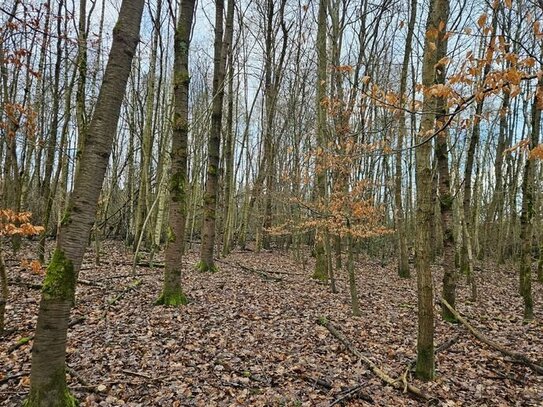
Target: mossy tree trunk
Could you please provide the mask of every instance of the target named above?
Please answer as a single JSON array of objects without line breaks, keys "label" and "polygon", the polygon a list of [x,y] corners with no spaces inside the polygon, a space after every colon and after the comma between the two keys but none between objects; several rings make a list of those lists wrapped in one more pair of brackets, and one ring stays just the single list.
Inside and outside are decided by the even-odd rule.
[{"label": "mossy tree trunk", "polygon": [[226,27],[223,40],[223,22],[224,0],[215,0],[215,25],[214,62],[213,85],[213,100],[210,135],[208,141],[208,158],[203,210],[202,239],[200,257],[200,261],[197,267],[200,271],[217,271],[214,262],[214,252],[216,229],[216,220],[217,200],[219,189],[219,167],[221,130],[223,110],[224,87],[227,53],[230,48],[229,44],[232,42],[233,28],[234,0],[229,0],[226,21]]},{"label": "mossy tree trunk", "polygon": [[[427,91],[424,94],[422,109],[423,113],[418,137],[421,144],[416,150],[416,164],[417,206],[416,221],[417,225],[416,240],[416,259],[418,302],[418,326],[416,376],[423,380],[432,380],[434,376],[434,308],[432,275],[430,267],[430,261],[432,245],[431,238],[431,230],[435,213],[432,197],[433,179],[432,181],[431,142],[435,127],[435,117],[436,97]],[[438,41],[442,41],[446,33],[445,29],[449,12],[449,5],[448,0],[431,0],[426,27],[426,34],[424,47],[422,73],[422,82],[426,90],[436,83],[436,66],[439,60],[435,49],[439,48]]]},{"label": "mossy tree trunk", "polygon": [[189,85],[190,81],[188,63],[191,30],[193,22],[195,4],[194,0],[184,1],[181,7],[174,42],[174,109],[171,160],[171,170],[172,174],[169,186],[169,225],[168,240],[165,252],[165,263],[163,291],[156,303],[164,305],[177,306],[187,302],[181,286],[182,257],[184,252],[185,230],[187,215],[188,196],[187,192],[188,150],[189,104]]},{"label": "mossy tree trunk", "polygon": [[31,387],[25,406],[75,406],[76,402],[69,392],[65,381],[66,341],[70,314],[75,298],[75,288],[78,275],[96,213],[98,200],[110,154],[114,135],[120,113],[120,109],[139,36],[140,23],[144,4],[144,0],[123,0],[117,24],[113,32],[112,48],[93,116],[89,126],[89,133],[92,137],[92,142],[86,142],[80,163],[81,165],[74,182],[74,189],[67,212],[62,223],[56,249],[47,270],[43,285],[34,343],[32,350]]}]

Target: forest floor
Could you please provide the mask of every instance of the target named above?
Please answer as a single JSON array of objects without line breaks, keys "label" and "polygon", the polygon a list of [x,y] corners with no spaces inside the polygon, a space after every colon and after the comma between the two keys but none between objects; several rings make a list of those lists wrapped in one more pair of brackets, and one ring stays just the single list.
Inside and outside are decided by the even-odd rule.
[{"label": "forest floor", "polygon": [[[283,252],[237,252],[217,262],[219,273],[203,274],[193,270],[197,255],[188,254],[183,282],[191,304],[178,309],[153,306],[161,288],[162,268],[140,267],[136,269],[137,284],[131,276],[131,257],[121,245],[110,242],[104,245],[101,266],[95,267],[92,251],[85,258],[68,340],[68,380],[70,387],[84,406],[330,406],[358,384],[361,391],[335,405],[354,406],[414,406],[427,404],[382,382],[316,320],[323,315],[355,346],[392,377],[401,377],[416,354],[416,279],[403,280],[397,277],[393,263],[384,267],[370,260],[358,262],[357,271],[362,316],[355,319],[351,315],[346,278],[339,276],[339,294],[331,294],[326,286],[311,280],[311,262],[304,268]],[[543,377],[480,343],[461,326],[442,323],[437,306],[436,345],[458,336],[458,341],[437,356],[437,379],[430,384],[408,379],[443,406],[543,406]],[[477,272],[479,295],[477,303],[467,303],[468,289],[462,280],[457,297],[460,312],[488,337],[536,360],[543,360],[543,289],[534,281],[536,320],[528,325],[522,322],[522,303],[517,293],[517,273],[513,267],[488,266]],[[9,334],[0,341],[0,405],[19,406],[29,388],[31,340],[36,322],[41,276],[21,269],[18,258],[8,257],[11,292],[6,319]],[[435,268],[435,285],[440,288],[441,273]]]}]

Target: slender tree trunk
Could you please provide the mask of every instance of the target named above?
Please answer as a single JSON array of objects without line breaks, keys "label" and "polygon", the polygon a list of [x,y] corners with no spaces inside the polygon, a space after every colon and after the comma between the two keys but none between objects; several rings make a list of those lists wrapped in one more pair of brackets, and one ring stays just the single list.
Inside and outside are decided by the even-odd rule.
[{"label": "slender tree trunk", "polygon": [[[442,266],[444,271],[443,280],[443,296],[448,303],[455,308],[456,298],[456,290],[457,276],[456,267],[454,259],[455,251],[455,247],[453,225],[453,210],[454,198],[451,191],[449,165],[448,141],[449,129],[443,129],[448,119],[448,114],[447,101],[445,97],[438,97],[436,105],[436,124],[435,131],[441,132],[437,135],[435,147],[435,154],[437,162],[438,184],[442,237],[443,242],[442,259]],[[447,51],[447,42],[445,39],[436,41],[435,57],[437,58],[438,62],[435,66],[436,76],[436,84],[444,84],[446,77],[446,65],[438,61],[446,57]],[[454,316],[445,306],[442,310],[443,318],[448,321],[456,321]]]},{"label": "slender tree trunk", "polygon": [[224,182],[224,200],[223,223],[222,227],[223,235],[222,255],[225,256],[230,253],[231,248],[232,222],[234,215],[233,211],[232,198],[235,191],[234,182],[234,144],[235,138],[233,118],[234,112],[234,92],[233,88],[234,76],[234,63],[232,45],[231,43],[228,53],[228,94],[226,126],[226,136],[224,156],[224,165],[225,169]]},{"label": "slender tree trunk", "polygon": [[[134,250],[142,236],[144,243],[149,243],[143,224],[150,208],[151,196],[151,168],[153,145],[154,141],[153,124],[156,115],[154,109],[155,102],[156,78],[157,52],[159,31],[159,27],[155,26],[153,32],[153,37],[151,46],[150,65],[147,77],[147,91],[145,105],[145,114],[141,148],[140,167],[140,175],[139,190],[136,210],[135,233]],[[157,19],[160,19],[161,7],[162,2],[159,0],[157,4]]]},{"label": "slender tree trunk", "polygon": [[156,303],[171,306],[178,306],[187,302],[181,286],[182,259],[184,252],[185,231],[187,216],[188,192],[188,141],[189,119],[189,85],[190,81],[188,65],[191,32],[195,8],[195,0],[184,0],[181,7],[174,42],[174,109],[171,160],[171,177],[169,187],[170,194],[169,205],[169,219],[168,240],[165,252],[164,284],[161,295]]},{"label": "slender tree trunk", "polygon": [[196,267],[201,271],[217,271],[214,262],[214,254],[216,223],[216,213],[218,190],[220,147],[221,128],[223,111],[224,85],[227,53],[232,42],[233,26],[234,0],[229,0],[228,5],[225,34],[223,39],[223,22],[224,0],[216,0],[215,25],[214,62],[213,87],[213,101],[210,136],[208,142],[208,158],[205,191],[204,196],[204,209],[202,231],[202,240],[200,256],[200,261]]},{"label": "slender tree trunk", "polygon": [[[427,91],[424,94],[422,109],[423,113],[419,133],[419,140],[424,143],[416,149],[417,218],[416,251],[417,285],[418,291],[418,326],[416,375],[423,380],[432,380],[434,376],[434,308],[432,275],[430,267],[431,235],[432,220],[435,214],[432,193],[431,142],[428,138],[432,136],[435,129],[435,116],[436,98]],[[426,90],[436,84],[436,66],[439,60],[435,51],[440,46],[437,42],[443,40],[449,12],[449,5],[448,0],[431,0],[426,28],[422,72],[422,82]]]},{"label": "slender tree trunk", "polygon": [[[326,126],[326,110],[322,103],[326,95],[327,57],[326,25],[327,19],[327,6],[328,0],[319,0],[317,36],[317,72],[316,95],[316,106],[317,118],[316,127],[317,143],[316,172],[316,193],[317,203],[323,204],[326,200],[326,190],[327,172],[324,152],[327,147]],[[330,243],[328,232],[325,227],[318,227],[316,231],[315,248],[316,259],[313,277],[325,282],[334,271],[328,270],[328,266],[332,263],[328,261],[327,256],[331,256]],[[328,251],[326,251],[326,243],[328,246]]]},{"label": "slender tree trunk", "polygon": [[[409,258],[405,234],[406,234],[404,223],[404,213],[402,201],[402,152],[404,140],[407,134],[405,111],[403,109],[400,111],[399,126],[395,167],[395,190],[394,194],[395,208],[395,214],[394,218],[396,224],[397,244],[398,270],[398,275],[403,278],[410,278],[410,273],[408,260]],[[412,50],[412,43],[417,12],[417,0],[411,0],[410,13],[406,42],[401,74],[400,85],[400,97],[402,101],[402,106],[404,106],[405,102],[409,64]]]},{"label": "slender tree trunk", "polygon": [[45,230],[40,237],[38,253],[40,261],[44,263],[45,255],[45,241],[52,210],[54,196],[56,191],[51,187],[51,183],[55,158],[57,147],[57,139],[59,123],[60,92],[59,88],[62,59],[62,11],[64,0],[58,2],[58,9],[56,33],[57,38],[56,51],[56,58],[54,72],[54,79],[52,93],[52,113],[53,115],[49,137],[47,145],[44,180],[42,185],[41,192],[43,206],[42,210],[44,214],[43,226]]},{"label": "slender tree trunk", "polygon": [[74,303],[76,283],[91,229],[94,222],[99,197],[120,113],[120,109],[139,36],[140,23],[144,4],[144,0],[123,0],[117,24],[113,32],[112,48],[92,120],[89,126],[89,134],[92,134],[92,142],[86,143],[81,162],[81,167],[74,184],[74,189],[67,212],[63,220],[56,250],[48,267],[43,285],[37,325],[32,351],[31,386],[29,396],[24,405],[42,407],[75,406],[76,402],[67,387],[65,377],[66,343],[70,311]]},{"label": "slender tree trunk", "polygon": [[[354,243],[352,235],[349,231],[348,233],[347,240],[347,248],[348,252],[347,259],[347,266],[348,272],[349,288],[351,299],[351,305],[353,316],[360,316],[361,314],[358,296],[356,280],[356,275],[354,265]],[[350,228],[350,224],[348,224],[348,228]]]},{"label": "slender tree trunk", "polygon": [[[534,160],[527,156],[524,166],[524,170],[522,184],[522,209],[520,219],[520,239],[521,243],[520,264],[520,294],[522,295],[524,303],[524,320],[532,320],[534,316],[533,309],[532,287],[531,286],[532,275],[531,271],[532,263],[533,223],[535,199],[535,182],[536,164]],[[538,83],[532,106],[531,135],[530,138],[530,150],[536,147],[539,143],[539,136],[541,129],[541,111],[543,108],[543,78],[540,78]]]},{"label": "slender tree trunk", "polygon": [[3,335],[5,326],[5,312],[9,294],[8,282],[7,273],[4,261],[2,242],[0,240],[0,338]]}]

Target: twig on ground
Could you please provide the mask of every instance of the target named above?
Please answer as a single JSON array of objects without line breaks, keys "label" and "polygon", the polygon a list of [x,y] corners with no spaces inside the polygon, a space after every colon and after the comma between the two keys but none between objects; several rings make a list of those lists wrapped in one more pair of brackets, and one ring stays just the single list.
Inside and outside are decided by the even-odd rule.
[{"label": "twig on ground", "polygon": [[369,367],[374,374],[384,382],[399,390],[403,391],[405,386],[407,391],[420,398],[426,400],[430,400],[430,397],[414,386],[408,383],[406,386],[398,380],[391,377],[382,370],[373,362],[369,358],[363,354],[350,343],[346,337],[333,326],[331,324],[327,319],[323,318],[318,320],[319,325],[323,326],[329,330],[331,334],[339,340],[351,353],[357,357]]},{"label": "twig on ground", "polygon": [[491,340],[477,330],[452,307],[445,299],[441,298],[441,302],[454,316],[458,321],[464,325],[473,336],[490,347],[515,360],[525,365],[539,374],[543,374],[543,367],[535,362],[525,355],[521,353],[507,349],[505,346]]}]

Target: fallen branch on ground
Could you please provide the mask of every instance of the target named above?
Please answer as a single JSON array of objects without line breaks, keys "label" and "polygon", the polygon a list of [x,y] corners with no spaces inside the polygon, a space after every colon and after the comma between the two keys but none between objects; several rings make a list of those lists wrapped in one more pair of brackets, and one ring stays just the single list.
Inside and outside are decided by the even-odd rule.
[{"label": "fallen branch on ground", "polygon": [[336,405],[353,399],[358,398],[367,402],[372,403],[374,402],[373,398],[366,393],[362,393],[362,388],[366,385],[360,384],[345,390],[339,393],[334,401],[330,403],[328,407],[332,407]]},{"label": "fallen branch on ground", "polygon": [[386,383],[398,390],[407,391],[420,398],[426,400],[430,400],[429,396],[416,387],[407,383],[403,383],[402,379],[394,379],[388,375],[366,356],[353,346],[344,335],[331,325],[329,321],[324,318],[318,319],[318,324],[328,329],[332,335],[338,339],[349,351],[367,365],[376,376]]},{"label": "fallen branch on ground", "polygon": [[0,380],[0,385],[1,385],[10,381],[14,379],[30,375],[30,372],[20,372],[15,374],[7,376]]},{"label": "fallen branch on ground", "polygon": [[274,281],[278,282],[283,280],[283,278],[273,276],[268,273],[264,271],[255,269],[241,264],[242,263],[235,263],[236,267],[240,268],[245,271],[258,274],[259,275],[263,278],[267,280]]},{"label": "fallen branch on ground", "polygon": [[269,273],[265,271],[252,268],[244,265],[238,262],[232,263],[225,261],[218,260],[218,262],[236,267],[248,272],[256,274],[266,280],[278,282],[283,281],[283,278],[270,275]]},{"label": "fallen branch on ground", "polygon": [[[435,355],[448,349],[454,345],[460,338],[461,336],[460,334],[456,334],[456,335],[447,340],[435,348],[434,353]],[[411,361],[409,365],[408,365],[410,370],[414,368],[416,364],[416,358]]]},{"label": "fallen branch on ground", "polygon": [[478,331],[451,306],[445,299],[441,298],[441,302],[454,316],[462,324],[470,331],[472,335],[490,347],[515,360],[525,365],[535,371],[536,373],[543,374],[543,366],[540,365],[533,361],[524,354],[514,351],[509,350],[502,345],[489,339],[480,332]]},{"label": "fallen branch on ground", "polygon": [[328,382],[322,379],[318,378],[314,378],[308,375],[304,374],[300,374],[299,377],[306,382],[312,385],[313,386],[317,385],[322,387],[327,390],[331,390],[332,389],[332,385]]},{"label": "fallen branch on ground", "polygon": [[133,290],[142,284],[142,280],[136,279],[122,291],[122,292],[112,299],[108,301],[108,305],[111,306],[115,304],[121,299],[129,292]]}]

